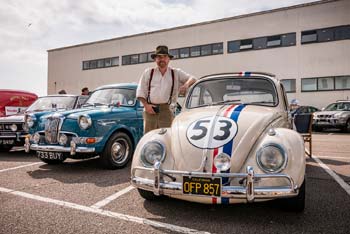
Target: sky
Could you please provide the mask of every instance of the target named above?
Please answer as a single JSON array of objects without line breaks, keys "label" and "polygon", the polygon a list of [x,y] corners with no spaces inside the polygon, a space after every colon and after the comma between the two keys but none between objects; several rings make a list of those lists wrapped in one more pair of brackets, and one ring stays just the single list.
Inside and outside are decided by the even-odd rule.
[{"label": "sky", "polygon": [[108,39],[158,30],[229,17],[315,1],[314,0],[179,0],[60,0],[0,0],[0,89],[19,89],[33,92],[40,96],[47,95],[47,50],[90,42]]}]

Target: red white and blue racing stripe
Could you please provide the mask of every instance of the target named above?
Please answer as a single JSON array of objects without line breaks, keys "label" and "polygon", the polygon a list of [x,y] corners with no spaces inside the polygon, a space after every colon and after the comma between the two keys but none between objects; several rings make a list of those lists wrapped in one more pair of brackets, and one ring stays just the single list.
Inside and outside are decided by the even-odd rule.
[{"label": "red white and blue racing stripe", "polygon": [[[223,152],[232,157],[232,155],[234,144],[234,137],[233,139],[224,145],[218,148],[214,148],[213,152],[213,156],[212,173],[218,173],[217,169],[214,164],[214,160],[216,156],[222,152]],[[237,123],[239,118],[240,114],[245,107],[245,105],[244,104],[238,105],[234,104],[229,106],[223,111],[223,116],[226,117],[230,118]],[[229,204],[229,199],[227,198],[212,198],[212,203],[215,204],[219,203],[224,204]],[[229,185],[229,180],[227,177],[223,177],[222,180],[222,186]],[[228,170],[223,173],[229,173],[231,169],[228,169]]]}]

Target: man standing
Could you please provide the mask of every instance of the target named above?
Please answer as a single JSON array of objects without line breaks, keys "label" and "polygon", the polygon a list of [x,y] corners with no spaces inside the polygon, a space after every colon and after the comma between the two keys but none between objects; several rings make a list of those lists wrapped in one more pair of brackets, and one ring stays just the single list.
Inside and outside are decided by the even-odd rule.
[{"label": "man standing", "polygon": [[81,93],[81,95],[89,95],[89,89],[87,87],[83,87],[85,88],[82,88]]},{"label": "man standing", "polygon": [[149,68],[144,71],[140,79],[136,96],[144,104],[144,111],[143,115],[144,119],[144,134],[154,129],[170,127],[173,119],[174,118],[173,113],[170,109],[170,104],[173,103],[175,104],[179,93],[185,93],[188,88],[196,81],[195,77],[186,73],[178,68],[172,68],[168,66],[170,59],[174,57],[169,54],[167,46],[161,45],[156,48],[156,52],[150,56],[153,58],[157,65],[157,68]]}]

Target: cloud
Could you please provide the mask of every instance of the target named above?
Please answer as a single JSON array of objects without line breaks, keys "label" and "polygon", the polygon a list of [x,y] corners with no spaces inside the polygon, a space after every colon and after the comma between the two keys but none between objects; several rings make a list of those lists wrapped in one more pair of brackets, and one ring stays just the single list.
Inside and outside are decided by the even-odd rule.
[{"label": "cloud", "polygon": [[0,11],[0,87],[26,89],[37,93],[41,95],[46,94],[47,76],[47,54],[46,50],[61,47],[146,32],[238,15],[306,2],[311,0],[287,0],[283,1],[267,0],[214,0],[130,0],[126,1],[106,0],[72,0],[33,0],[29,1],[13,0],[11,1],[2,1]]}]

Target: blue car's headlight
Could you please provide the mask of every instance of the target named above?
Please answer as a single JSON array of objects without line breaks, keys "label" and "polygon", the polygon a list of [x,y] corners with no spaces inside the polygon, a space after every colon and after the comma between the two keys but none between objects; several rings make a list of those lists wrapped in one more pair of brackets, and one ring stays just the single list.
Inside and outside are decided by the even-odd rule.
[{"label": "blue car's headlight", "polygon": [[35,115],[28,115],[26,119],[26,124],[28,127],[29,128],[33,127],[35,123],[36,119]]},{"label": "blue car's headlight", "polygon": [[161,162],[164,160],[165,156],[165,152],[166,152],[164,144],[158,141],[150,141],[144,145],[141,151],[141,160],[142,162],[145,167],[152,167],[156,161],[160,161]]},{"label": "blue car's headlight", "polygon": [[283,147],[277,144],[270,143],[270,144],[265,145],[258,150],[256,156],[257,163],[258,165],[264,172],[269,173],[277,173],[283,170],[286,166],[288,157],[286,152]]},{"label": "blue car's headlight", "polygon": [[90,126],[91,128],[92,122],[91,117],[88,115],[83,115],[79,117],[78,120],[78,124],[82,130],[83,128],[84,130],[89,128]]}]

